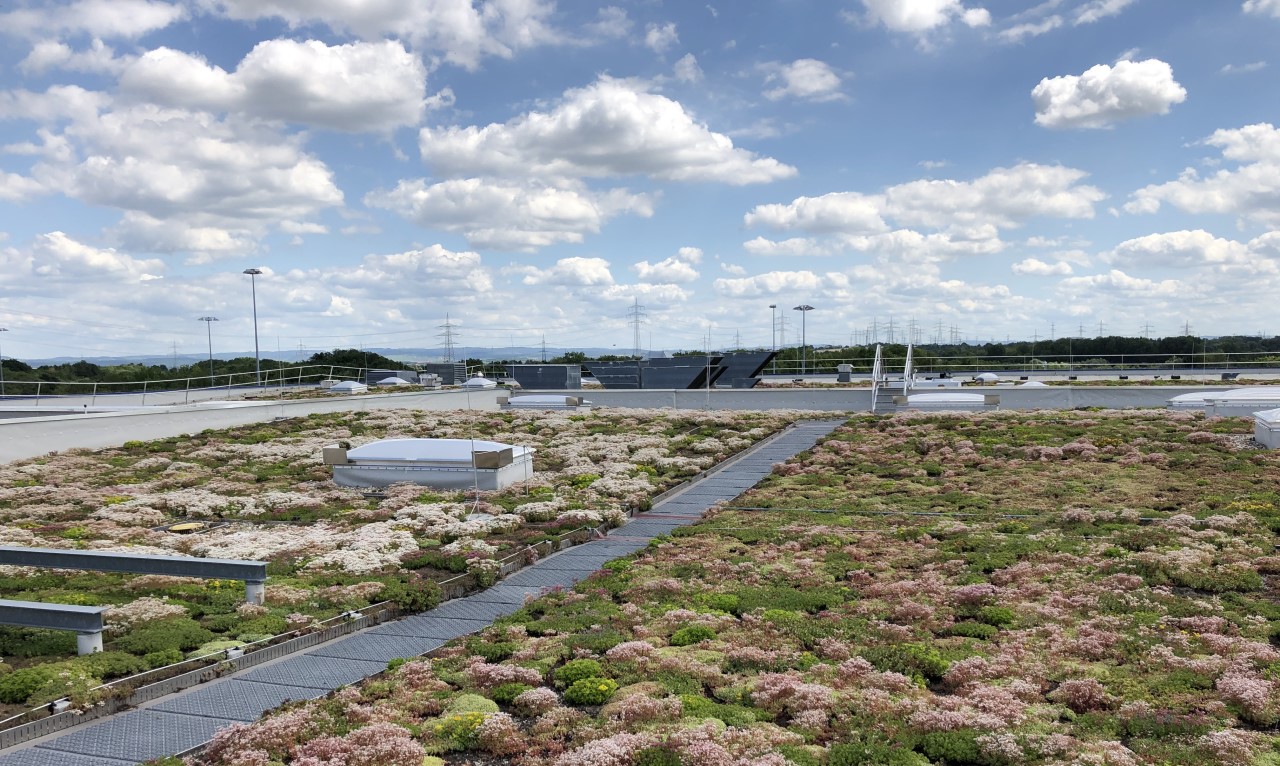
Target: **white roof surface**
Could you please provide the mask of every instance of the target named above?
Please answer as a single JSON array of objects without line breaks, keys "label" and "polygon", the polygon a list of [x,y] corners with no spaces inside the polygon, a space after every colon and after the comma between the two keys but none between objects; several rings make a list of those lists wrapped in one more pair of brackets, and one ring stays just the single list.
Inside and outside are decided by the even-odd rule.
[{"label": "white roof surface", "polygon": [[1205,401],[1220,401],[1224,402],[1239,401],[1275,401],[1280,402],[1280,386],[1251,386],[1220,392],[1211,392],[1205,395]]},{"label": "white roof surface", "polygon": [[1255,420],[1262,424],[1270,427],[1274,427],[1280,424],[1280,409],[1272,409],[1254,413]]},{"label": "white roof surface", "polygon": [[472,451],[485,452],[512,449],[515,457],[534,451],[527,447],[506,444],[487,440],[410,438],[382,440],[357,447],[348,451],[347,458],[353,461],[409,461],[454,462],[470,464]]}]

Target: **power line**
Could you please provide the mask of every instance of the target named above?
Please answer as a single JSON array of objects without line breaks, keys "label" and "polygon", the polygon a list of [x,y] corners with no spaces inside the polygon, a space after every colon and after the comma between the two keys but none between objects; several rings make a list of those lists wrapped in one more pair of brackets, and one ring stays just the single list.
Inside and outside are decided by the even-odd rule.
[{"label": "power line", "polygon": [[443,345],[445,352],[445,357],[444,361],[449,362],[454,361],[455,344],[454,341],[457,334],[454,329],[455,325],[450,321],[448,312],[446,315],[446,320],[443,325],[437,326],[444,331],[436,336],[443,338]]},{"label": "power line", "polygon": [[640,327],[647,317],[643,307],[638,302],[638,298],[633,298],[633,305],[628,312],[628,321],[633,327],[633,346],[636,359],[641,357],[640,338]]}]

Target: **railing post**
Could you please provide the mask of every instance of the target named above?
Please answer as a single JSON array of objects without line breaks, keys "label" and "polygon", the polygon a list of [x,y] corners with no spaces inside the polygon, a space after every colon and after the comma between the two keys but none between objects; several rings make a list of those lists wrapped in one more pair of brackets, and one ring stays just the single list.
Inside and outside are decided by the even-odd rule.
[{"label": "railing post", "polygon": [[92,391],[91,396],[91,405],[96,405],[96,398],[98,386],[98,382],[94,382]]},{"label": "railing post", "polygon": [[186,380],[186,386],[184,394],[184,404],[189,403],[189,398],[191,382],[191,378],[189,376]]},{"label": "railing post", "polygon": [[42,382],[37,381],[36,395],[36,406],[39,406],[40,401],[41,393]]},{"label": "railing post", "polygon": [[145,405],[145,400],[147,389],[147,381],[143,380],[143,387],[141,397],[140,405]]}]

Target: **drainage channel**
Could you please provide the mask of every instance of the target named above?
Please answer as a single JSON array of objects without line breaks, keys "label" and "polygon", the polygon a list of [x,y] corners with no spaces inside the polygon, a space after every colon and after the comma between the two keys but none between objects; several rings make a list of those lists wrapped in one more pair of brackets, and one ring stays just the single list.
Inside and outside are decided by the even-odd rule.
[{"label": "drainage channel", "polygon": [[287,700],[313,699],[383,671],[390,659],[421,655],[444,645],[447,641],[479,631],[497,619],[519,610],[527,597],[535,597],[548,588],[570,588],[609,561],[645,548],[651,539],[696,522],[716,502],[733,499],[769,474],[773,465],[810,448],[845,421],[841,420],[801,421],[714,468],[702,477],[661,497],[652,508],[600,539],[578,545],[532,564],[483,591],[450,601],[430,611],[374,627],[200,686],[131,711],[91,722],[57,735],[51,735],[0,754],[0,766],[125,766],[201,748],[220,727],[251,722]]}]

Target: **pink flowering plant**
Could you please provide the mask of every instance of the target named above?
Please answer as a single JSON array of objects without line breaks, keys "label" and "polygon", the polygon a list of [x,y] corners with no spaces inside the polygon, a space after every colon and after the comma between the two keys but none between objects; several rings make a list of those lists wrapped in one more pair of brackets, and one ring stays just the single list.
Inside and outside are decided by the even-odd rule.
[{"label": "pink flowering plant", "polygon": [[[1274,764],[1280,708],[1280,611],[1266,593],[1280,567],[1272,553],[1280,519],[1280,457],[1249,444],[1249,423],[1162,412],[1128,412],[941,414],[856,418],[742,497],[631,557],[611,563],[572,591],[548,593],[480,634],[448,644],[428,663],[411,663],[428,694],[405,692],[396,676],[351,690],[343,715],[405,727],[428,752],[443,752],[432,729],[458,699],[472,699],[472,736],[452,739],[446,762],[555,766],[893,764],[1237,766]],[[199,766],[234,766],[236,753],[214,751]],[[307,738],[335,736],[320,726],[292,741],[295,754]],[[302,708],[333,710],[332,698]],[[566,693],[576,685],[600,696]],[[260,746],[248,735],[244,752]]]},{"label": "pink flowering plant", "polygon": [[[0,466],[0,540],[3,544],[261,560],[269,562],[265,605],[245,609],[242,583],[170,577],[5,569],[0,572],[0,598],[109,606],[106,653],[97,659],[76,658],[74,635],[0,627],[0,650],[13,677],[0,677],[0,714],[66,695],[71,678],[96,681],[169,665],[192,655],[219,651],[292,630],[306,630],[317,621],[388,599],[417,611],[440,600],[439,582],[461,577],[479,587],[495,581],[505,561],[535,559],[528,546],[572,532],[622,523],[631,509],[647,507],[651,497],[784,427],[803,413],[785,411],[728,413],[662,410],[596,410],[590,413],[461,411],[439,412],[388,409],[325,414],[89,451],[76,450]],[[537,448],[535,470],[529,481],[500,492],[442,492],[415,485],[396,485],[372,494],[336,485],[321,458],[323,446],[343,441],[354,445],[395,437],[485,438]],[[180,521],[205,524],[201,531],[182,535],[167,529]]]}]

